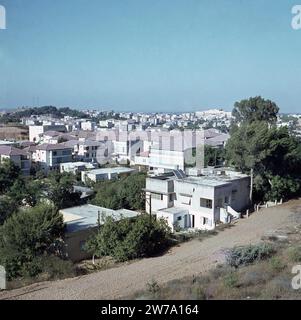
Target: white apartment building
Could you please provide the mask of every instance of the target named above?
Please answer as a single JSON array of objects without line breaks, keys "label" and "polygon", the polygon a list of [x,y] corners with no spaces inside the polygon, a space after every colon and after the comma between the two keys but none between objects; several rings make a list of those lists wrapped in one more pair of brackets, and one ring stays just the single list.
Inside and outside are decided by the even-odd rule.
[{"label": "white apartment building", "polygon": [[49,125],[30,125],[29,128],[29,140],[32,141],[36,142],[40,142],[41,137],[42,137],[44,132],[49,131],[66,132],[67,130],[65,125],[55,125],[51,124]]},{"label": "white apartment building", "polygon": [[96,168],[97,166],[96,164],[85,162],[69,162],[65,163],[61,163],[60,166],[60,171],[61,173],[66,172],[76,174],[83,171],[87,170],[91,170]]},{"label": "white apartment building", "polygon": [[100,120],[99,122],[99,126],[103,128],[109,128],[109,129],[114,127],[115,123],[115,120],[113,119],[111,120]]},{"label": "white apartment building", "polygon": [[5,159],[9,159],[15,163],[21,170],[21,173],[26,176],[30,175],[31,162],[29,158],[29,156],[24,150],[16,148],[15,147],[2,145],[1,147],[0,145],[0,163]]},{"label": "white apartment building", "polygon": [[76,137],[69,134],[55,131],[47,131],[40,135],[40,143],[44,143],[57,144],[63,141],[67,141],[76,139]]},{"label": "white apartment building", "polygon": [[96,127],[96,123],[92,121],[85,121],[81,123],[81,129],[85,131],[93,131]]},{"label": "white apartment building", "polygon": [[80,141],[78,141],[78,147],[77,156],[76,156],[78,160],[88,162],[96,162],[97,158],[97,152],[99,148],[103,146],[103,142],[89,139],[80,139]]},{"label": "white apartment building", "polygon": [[230,169],[212,169],[203,171],[203,176],[187,176],[181,171],[175,171],[171,173],[146,179],[146,212],[156,214],[157,218],[165,218],[173,231],[177,230],[177,228],[188,229],[212,230],[219,222],[227,223],[234,219],[239,218],[242,211],[246,210],[250,203],[250,177],[246,175],[236,172]]},{"label": "white apartment building", "polygon": [[121,140],[113,140],[112,143],[113,151],[112,155],[113,159],[115,159],[120,162],[125,161],[129,161],[134,158],[136,154],[140,152],[140,151],[143,147],[143,141],[135,140],[125,140],[119,139]]},{"label": "white apartment building", "polygon": [[34,147],[34,152],[33,150],[32,158],[39,166],[43,170],[47,173],[50,170],[59,169],[61,163],[72,162],[73,159],[72,154],[73,148],[67,147],[63,144],[42,144]]},{"label": "white apartment building", "polygon": [[163,150],[151,148],[149,152],[142,152],[139,156],[135,156],[134,160],[132,164],[140,166],[147,166],[150,171],[156,174],[161,174],[173,170],[184,170],[185,164],[185,152],[183,151],[167,150]]}]

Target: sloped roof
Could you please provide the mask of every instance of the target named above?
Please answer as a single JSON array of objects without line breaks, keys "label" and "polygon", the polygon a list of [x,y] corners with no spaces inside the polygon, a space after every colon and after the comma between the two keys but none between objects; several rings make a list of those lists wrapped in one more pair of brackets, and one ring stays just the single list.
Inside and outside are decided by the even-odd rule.
[{"label": "sloped roof", "polygon": [[0,146],[0,155],[13,156],[21,155],[26,156],[27,156],[27,154],[24,150],[10,146]]},{"label": "sloped roof", "polygon": [[44,150],[48,151],[53,150],[72,149],[72,147],[67,146],[66,147],[64,143],[58,144],[49,144],[46,143],[39,145],[35,147],[37,151],[38,150]]}]

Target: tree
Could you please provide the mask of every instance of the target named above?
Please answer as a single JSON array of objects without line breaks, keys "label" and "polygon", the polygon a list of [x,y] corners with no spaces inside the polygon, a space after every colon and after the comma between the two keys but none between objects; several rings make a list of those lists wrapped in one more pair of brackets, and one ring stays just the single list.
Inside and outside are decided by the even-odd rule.
[{"label": "tree", "polygon": [[0,264],[4,265],[8,273],[9,278],[16,277],[22,275],[22,268],[26,265],[28,266],[38,256],[56,253],[59,251],[58,240],[60,240],[63,234],[64,226],[62,216],[55,207],[43,205],[39,205],[39,206],[25,210],[21,210],[8,218],[0,228]]},{"label": "tree", "polygon": [[133,174],[120,180],[112,181],[105,181],[95,185],[96,193],[95,197],[92,201],[92,204],[112,209],[118,209],[123,208],[135,210],[143,210],[145,203],[143,191],[142,189],[145,187],[145,174],[141,173],[136,173],[138,174]]},{"label": "tree", "polygon": [[26,193],[26,186],[24,180],[20,177],[16,179],[13,184],[8,191],[7,194],[17,205],[21,205]]},{"label": "tree", "polygon": [[1,196],[0,199],[0,225],[2,225],[8,217],[12,215],[13,213],[17,211],[18,207],[18,204],[13,200],[7,196]]},{"label": "tree", "polygon": [[242,100],[234,104],[234,108],[232,112],[234,119],[234,124],[245,123],[251,123],[255,121],[264,121],[270,124],[275,124],[277,120],[277,115],[279,111],[278,105],[270,100],[266,100],[259,96],[256,97],[252,97],[248,99]]},{"label": "tree", "polygon": [[145,174],[142,174],[138,173],[140,174],[135,174],[128,176],[123,182],[121,191],[122,190],[123,191],[125,200],[125,207],[134,210],[143,210],[145,206],[145,200],[143,188],[145,187],[145,178],[146,180]]},{"label": "tree", "polygon": [[86,250],[92,254],[99,257],[106,256],[110,256],[114,258],[118,261],[124,261],[137,258],[153,256],[160,253],[168,247],[170,236],[170,229],[165,221],[161,220],[156,220],[150,219],[149,215],[142,215],[132,219],[123,219],[117,222],[111,217],[104,217],[104,224],[99,228],[98,232],[87,241],[86,246]]},{"label": "tree", "polygon": [[273,200],[288,199],[296,195],[300,192],[301,185],[300,181],[301,175],[299,168],[301,167],[301,145],[297,138],[289,133],[288,128],[284,127],[278,129],[276,126],[271,126],[267,123],[262,121],[243,124],[233,133],[226,146],[226,156],[228,164],[235,166],[237,169],[245,173],[250,173],[252,169],[254,176],[254,193],[255,200]]},{"label": "tree", "polygon": [[16,179],[14,183],[7,192],[7,196],[8,196],[18,205],[25,204],[33,207],[34,206],[39,202],[42,196],[42,185],[41,181],[37,180],[33,180],[30,178],[26,178],[18,177],[20,178]]},{"label": "tree", "polygon": [[48,180],[46,184],[47,188],[48,197],[54,204],[54,205],[60,209],[77,205],[80,203],[80,194],[74,191],[75,178],[73,174],[69,173],[65,173],[61,174],[56,172],[49,175]]},{"label": "tree", "polygon": [[14,162],[9,159],[4,159],[0,164],[0,195],[5,193],[14,183],[16,179],[20,177],[20,167],[16,166]]},{"label": "tree", "polygon": [[215,148],[211,146],[205,145],[204,153],[205,159],[205,166],[216,166],[221,165],[224,163],[225,159],[225,152],[224,148]]}]

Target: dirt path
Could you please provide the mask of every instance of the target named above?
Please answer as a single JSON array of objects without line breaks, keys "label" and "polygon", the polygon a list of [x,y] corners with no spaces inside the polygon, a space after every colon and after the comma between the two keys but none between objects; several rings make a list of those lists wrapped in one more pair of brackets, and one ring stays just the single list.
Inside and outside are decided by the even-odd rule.
[{"label": "dirt path", "polygon": [[168,254],[160,257],[145,259],[126,265],[75,278],[51,282],[44,282],[19,289],[0,293],[0,299],[116,299],[128,296],[137,291],[145,289],[148,282],[154,280],[160,284],[174,279],[178,279],[187,276],[196,275],[209,269],[219,262],[222,262],[224,257],[222,253],[224,249],[232,247],[236,245],[243,245],[260,241],[262,235],[280,228],[295,224],[296,222],[301,223],[301,200],[295,200],[280,206],[263,210],[258,213],[253,214],[250,218],[239,220],[234,227],[227,229],[215,236],[205,239],[201,242],[197,240],[190,241],[172,249]]}]

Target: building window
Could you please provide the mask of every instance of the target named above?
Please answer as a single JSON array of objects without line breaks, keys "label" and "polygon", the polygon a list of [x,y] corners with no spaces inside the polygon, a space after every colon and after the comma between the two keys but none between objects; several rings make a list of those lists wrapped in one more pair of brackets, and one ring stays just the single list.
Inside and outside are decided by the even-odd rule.
[{"label": "building window", "polygon": [[83,252],[87,251],[85,249],[85,247],[86,241],[80,241],[80,250]]},{"label": "building window", "polygon": [[152,199],[159,200],[163,200],[163,194],[152,193],[151,196]]},{"label": "building window", "polygon": [[56,156],[57,155],[57,151],[53,151],[53,156]]},{"label": "building window", "polygon": [[177,221],[181,221],[182,219],[182,217],[180,215],[178,218],[177,216]]},{"label": "building window", "polygon": [[200,206],[203,207],[207,208],[212,209],[212,200],[210,199],[200,198]]},{"label": "building window", "polygon": [[236,199],[237,190],[233,190],[231,196],[231,201],[235,201]]},{"label": "building window", "polygon": [[191,197],[185,196],[181,196],[182,200],[181,199],[181,203],[187,205],[191,205]]},{"label": "building window", "polygon": [[170,202],[173,201],[173,194],[170,194],[169,196],[169,200]]},{"label": "building window", "polygon": [[204,218],[202,218],[203,220],[203,225],[211,225],[211,220],[210,222],[209,218],[202,217]]}]

